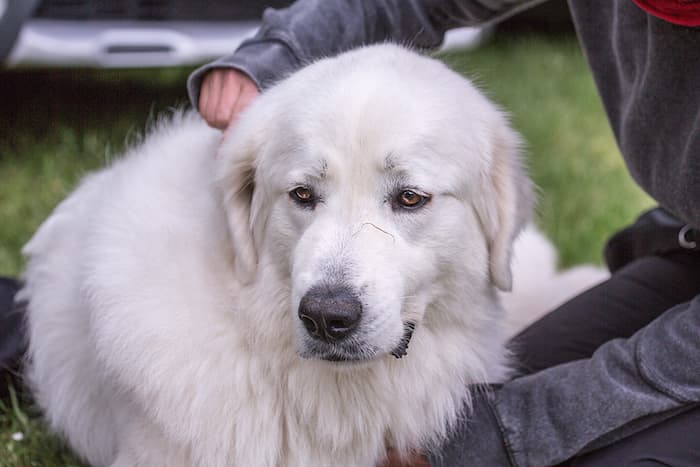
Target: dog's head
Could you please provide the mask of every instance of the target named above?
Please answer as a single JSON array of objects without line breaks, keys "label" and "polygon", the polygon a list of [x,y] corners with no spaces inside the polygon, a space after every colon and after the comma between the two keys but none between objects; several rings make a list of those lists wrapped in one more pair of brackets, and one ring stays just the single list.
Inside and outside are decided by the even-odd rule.
[{"label": "dog's head", "polygon": [[364,48],[310,65],[265,93],[246,113],[224,147],[220,181],[223,190],[239,276],[255,281],[280,280],[290,289],[291,301],[287,316],[293,319],[298,350],[303,357],[347,361],[364,360],[404,351],[408,332],[428,314],[435,313],[431,320],[449,320],[449,313],[467,313],[474,301],[493,296],[493,288],[510,289],[510,253],[513,239],[531,212],[531,185],[520,164],[517,135],[508,126],[507,118],[467,81],[439,62],[394,46],[385,45]]}]

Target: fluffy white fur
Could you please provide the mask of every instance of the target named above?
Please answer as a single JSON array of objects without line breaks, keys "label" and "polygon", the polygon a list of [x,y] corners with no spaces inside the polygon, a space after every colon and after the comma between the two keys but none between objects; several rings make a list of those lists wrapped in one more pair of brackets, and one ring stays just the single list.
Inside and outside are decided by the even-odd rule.
[{"label": "fluffy white fur", "polygon": [[[49,422],[82,457],[95,466],[371,466],[382,460],[388,444],[403,452],[439,442],[469,402],[467,384],[501,380],[507,373],[506,341],[510,319],[500,305],[498,289],[511,288],[510,256],[513,240],[531,214],[531,186],[520,165],[517,138],[504,115],[463,78],[439,62],[391,45],[364,48],[310,65],[264,94],[245,114],[217,159],[219,135],[193,115],[178,115],[154,129],[143,142],[111,166],[86,178],[76,191],[58,207],[24,249],[29,260],[22,297],[29,300],[30,359],[28,377]],[[340,346],[318,350],[296,315],[300,299],[313,285],[340,279],[357,291],[364,308],[352,350]],[[409,212],[393,205],[397,190],[409,189],[432,197],[422,208]],[[288,194],[297,186],[311,187],[321,199],[314,210],[298,206]],[[406,357],[397,359],[388,354],[400,341],[406,320],[418,323]],[[352,357],[356,362],[323,361],[324,351]]]}]

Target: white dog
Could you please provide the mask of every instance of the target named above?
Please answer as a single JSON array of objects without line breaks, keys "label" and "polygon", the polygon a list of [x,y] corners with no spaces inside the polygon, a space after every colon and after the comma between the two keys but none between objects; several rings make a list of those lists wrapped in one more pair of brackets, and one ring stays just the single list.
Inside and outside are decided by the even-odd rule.
[{"label": "white dog", "polygon": [[24,250],[29,259],[22,298],[29,300],[30,357],[29,380],[52,427],[86,460],[96,466],[372,466],[383,460],[388,445],[404,453],[439,442],[469,403],[467,384],[503,380],[509,368],[504,345],[510,331],[497,291],[511,289],[510,257],[514,238],[530,216],[533,190],[518,158],[518,141],[505,116],[468,82],[438,61],[384,44],[358,50],[312,64],[268,91],[247,111],[216,158],[219,135],[193,115],[180,115],[158,126],[139,146],[108,168],[89,177],[52,214]]}]

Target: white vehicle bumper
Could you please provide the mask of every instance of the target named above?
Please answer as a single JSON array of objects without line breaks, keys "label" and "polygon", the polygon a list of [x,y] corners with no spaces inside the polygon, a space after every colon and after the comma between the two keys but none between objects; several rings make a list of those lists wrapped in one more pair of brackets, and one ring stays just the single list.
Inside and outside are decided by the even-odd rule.
[{"label": "white vehicle bumper", "polygon": [[195,65],[232,53],[242,41],[254,35],[259,24],[255,22],[202,22],[86,21],[33,19],[24,23],[15,44],[6,61],[7,66],[22,66],[29,65],[52,66],[121,67],[151,67]]}]

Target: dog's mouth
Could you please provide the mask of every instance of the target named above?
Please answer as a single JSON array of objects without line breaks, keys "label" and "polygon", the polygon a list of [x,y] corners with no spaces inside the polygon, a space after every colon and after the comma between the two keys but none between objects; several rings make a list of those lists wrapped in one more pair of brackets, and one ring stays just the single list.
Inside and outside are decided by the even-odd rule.
[{"label": "dog's mouth", "polygon": [[372,358],[359,357],[355,356],[350,356],[334,354],[329,355],[321,358],[323,360],[335,363],[354,363],[367,361]]},{"label": "dog's mouth", "polygon": [[356,348],[351,346],[347,347],[334,346],[333,348],[311,348],[301,353],[302,358],[316,359],[338,364],[347,363],[359,363],[371,361],[379,354],[378,350],[374,348]]},{"label": "dog's mouth", "polygon": [[[381,354],[386,355],[378,349],[373,347],[369,348],[364,345],[333,345],[330,349],[325,345],[322,346],[312,345],[300,355],[305,358],[318,359],[334,363],[358,363],[370,361],[374,359]],[[397,359],[400,359],[407,355],[409,345],[417,324],[413,321],[404,322],[404,333],[400,341],[396,347],[388,353]]]}]

